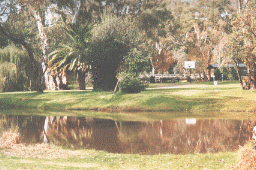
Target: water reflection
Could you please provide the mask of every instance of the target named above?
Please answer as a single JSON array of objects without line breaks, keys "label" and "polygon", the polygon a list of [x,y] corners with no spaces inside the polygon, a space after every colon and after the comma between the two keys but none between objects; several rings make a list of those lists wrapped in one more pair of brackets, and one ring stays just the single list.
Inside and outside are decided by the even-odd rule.
[{"label": "water reflection", "polygon": [[[0,132],[4,132],[12,128],[18,128],[21,137],[20,141],[27,143],[32,143],[47,142],[75,149],[80,148],[92,148],[98,150],[103,150],[114,153],[131,153],[150,154],[169,153],[176,154],[199,153],[226,151],[233,151],[238,149],[240,145],[244,145],[250,138],[252,134],[248,121],[235,120],[199,119],[184,119],[157,121],[137,122],[119,122],[111,120],[92,118],[81,117],[53,116],[44,117],[36,116],[10,116],[0,115]],[[251,122],[254,126],[256,122]]]}]

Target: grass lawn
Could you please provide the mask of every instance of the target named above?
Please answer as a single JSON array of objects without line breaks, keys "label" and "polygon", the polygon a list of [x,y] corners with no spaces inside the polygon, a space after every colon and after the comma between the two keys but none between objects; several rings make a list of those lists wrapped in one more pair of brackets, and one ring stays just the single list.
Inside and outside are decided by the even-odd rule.
[{"label": "grass lawn", "polygon": [[[214,86],[212,82],[193,82],[191,83],[181,82],[173,84],[167,83],[162,83],[150,84],[147,90],[137,94],[127,94],[108,92],[96,92],[89,89],[82,91],[75,90],[65,91],[45,91],[44,93],[30,92],[14,92],[0,93],[0,113],[11,114],[52,115],[83,116],[108,119],[132,121],[163,120],[188,117],[201,118],[219,118],[242,119],[255,119],[256,103],[256,91],[248,90],[242,90],[237,81],[218,82],[218,86]],[[224,152],[201,154],[197,154],[175,155],[171,154],[149,155],[127,154],[118,154],[108,153],[104,151],[90,150],[72,150],[46,144],[25,145],[23,144],[13,144],[9,146],[1,146],[1,138],[0,140],[0,169],[229,169],[237,163],[237,152]]]},{"label": "grass lawn", "polygon": [[212,154],[198,154],[176,155],[167,154],[161,155],[149,155],[127,154],[113,154],[102,151],[90,150],[68,150],[45,144],[40,144],[32,146],[24,146],[21,144],[14,144],[12,147],[0,149],[0,169],[178,169],[228,169],[235,164],[237,153],[223,152]]},{"label": "grass lawn", "polygon": [[10,109],[15,108],[30,109],[34,108],[36,109],[57,111],[72,110],[92,110],[99,111],[130,112],[167,112],[173,116],[180,116],[179,111],[183,116],[216,117],[222,116],[228,118],[252,116],[256,109],[255,103],[256,101],[255,91],[249,90],[242,90],[238,82],[234,81],[219,82],[217,86],[213,86],[213,82],[202,82],[170,84],[168,83],[150,84],[147,90],[137,94],[125,94],[109,92],[97,92],[90,89],[82,91],[73,90],[71,91],[45,91],[44,93],[30,92],[14,92],[0,93],[0,109]]}]

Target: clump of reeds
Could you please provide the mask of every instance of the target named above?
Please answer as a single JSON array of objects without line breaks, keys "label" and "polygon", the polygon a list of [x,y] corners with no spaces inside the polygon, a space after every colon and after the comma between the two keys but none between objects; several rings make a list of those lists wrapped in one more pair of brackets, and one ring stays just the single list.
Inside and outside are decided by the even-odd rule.
[{"label": "clump of reeds", "polygon": [[238,152],[238,163],[231,169],[240,170],[252,170],[256,169],[256,149],[253,149],[252,145],[247,145],[245,146],[240,148]]},{"label": "clump of reeds", "polygon": [[12,145],[15,144],[19,144],[20,142],[20,135],[18,131],[16,130],[8,130],[10,131],[5,131],[0,138],[0,145],[7,147]]}]

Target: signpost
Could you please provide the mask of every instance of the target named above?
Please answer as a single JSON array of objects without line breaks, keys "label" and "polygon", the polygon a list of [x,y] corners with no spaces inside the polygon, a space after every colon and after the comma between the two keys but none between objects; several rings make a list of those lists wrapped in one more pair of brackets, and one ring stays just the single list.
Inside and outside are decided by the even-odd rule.
[{"label": "signpost", "polygon": [[185,68],[189,68],[190,70],[190,84],[191,82],[191,68],[195,68],[195,61],[185,61],[184,66]]}]

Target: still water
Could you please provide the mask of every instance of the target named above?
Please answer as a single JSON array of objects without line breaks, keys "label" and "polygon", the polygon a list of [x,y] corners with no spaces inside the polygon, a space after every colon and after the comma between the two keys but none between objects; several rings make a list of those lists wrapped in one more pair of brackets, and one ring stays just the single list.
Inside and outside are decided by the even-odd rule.
[{"label": "still water", "polygon": [[76,149],[80,148],[102,150],[113,153],[128,153],[151,154],[162,154],[169,153],[176,154],[199,153],[226,151],[234,151],[251,139],[252,133],[250,123],[254,126],[256,122],[251,122],[243,120],[213,119],[179,119],[156,121],[135,122],[130,121],[124,122],[104,119],[81,117],[55,116],[20,116],[0,115],[0,134],[13,128],[18,129],[21,141],[28,144],[45,142],[64,147]]}]

